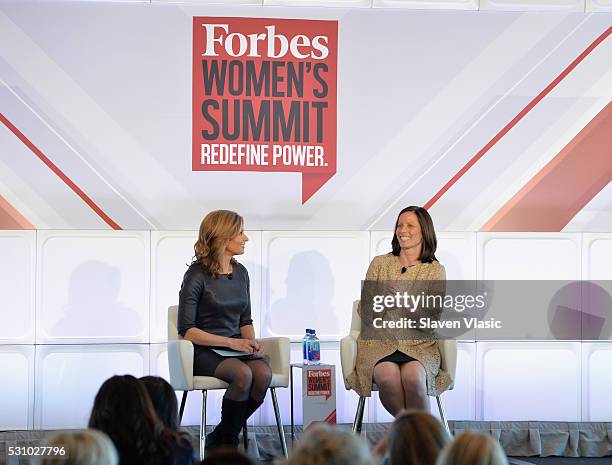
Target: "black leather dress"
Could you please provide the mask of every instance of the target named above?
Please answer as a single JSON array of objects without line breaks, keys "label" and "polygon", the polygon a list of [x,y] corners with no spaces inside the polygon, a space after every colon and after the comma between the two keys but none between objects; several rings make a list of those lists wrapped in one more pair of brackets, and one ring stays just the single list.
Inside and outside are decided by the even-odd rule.
[{"label": "black leather dress", "polygon": [[[232,272],[228,275],[219,275],[215,278],[198,263],[194,262],[190,266],[184,276],[179,296],[178,321],[178,332],[183,337],[189,328],[195,327],[212,334],[227,337],[241,337],[240,327],[252,324],[250,298],[250,289],[248,273],[244,266],[236,262]],[[211,347],[194,345],[194,376],[214,376],[214,371],[225,358],[212,351]]]}]

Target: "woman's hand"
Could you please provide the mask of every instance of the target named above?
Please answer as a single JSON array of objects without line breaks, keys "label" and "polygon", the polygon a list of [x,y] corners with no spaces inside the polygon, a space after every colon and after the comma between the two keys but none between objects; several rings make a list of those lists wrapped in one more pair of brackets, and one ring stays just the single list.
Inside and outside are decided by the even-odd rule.
[{"label": "woman's hand", "polygon": [[259,344],[255,340],[240,338],[228,338],[228,347],[233,350],[249,353],[253,353],[259,350]]}]

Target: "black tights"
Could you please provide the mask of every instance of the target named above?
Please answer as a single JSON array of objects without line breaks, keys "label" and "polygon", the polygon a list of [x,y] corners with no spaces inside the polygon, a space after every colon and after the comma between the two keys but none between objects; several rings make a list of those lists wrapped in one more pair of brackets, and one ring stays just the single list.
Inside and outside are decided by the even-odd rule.
[{"label": "black tights", "polygon": [[251,398],[259,402],[265,398],[266,391],[270,384],[272,374],[270,367],[266,361],[262,359],[250,360],[240,360],[236,358],[226,358],[217,367],[214,373],[214,376],[230,384],[225,393],[225,397],[231,400],[238,401],[243,401]]}]

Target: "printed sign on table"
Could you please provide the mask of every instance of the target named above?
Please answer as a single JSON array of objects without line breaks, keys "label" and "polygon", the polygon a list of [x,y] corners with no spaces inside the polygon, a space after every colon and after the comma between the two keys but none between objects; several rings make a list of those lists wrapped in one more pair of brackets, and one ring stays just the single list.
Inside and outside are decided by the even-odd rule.
[{"label": "printed sign on table", "polygon": [[322,365],[317,365],[304,367],[303,372],[303,424],[305,429],[317,422],[336,423],[336,404],[335,381],[335,367],[332,365]]}]

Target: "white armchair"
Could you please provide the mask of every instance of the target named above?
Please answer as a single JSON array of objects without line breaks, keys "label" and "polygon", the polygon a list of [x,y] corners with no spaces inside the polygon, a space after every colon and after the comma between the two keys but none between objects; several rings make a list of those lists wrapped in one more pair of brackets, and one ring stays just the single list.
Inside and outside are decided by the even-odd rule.
[{"label": "white armchair", "polygon": [[[170,378],[170,382],[174,389],[183,391],[179,414],[179,423],[182,418],[188,391],[201,390],[203,395],[200,430],[200,456],[202,460],[205,448],[207,390],[226,389],[229,384],[217,378],[209,376],[193,376],[193,360],[194,350],[192,342],[180,338],[177,328],[178,306],[170,306],[168,314],[168,355]],[[286,442],[276,394],[276,388],[289,386],[290,349],[290,339],[283,337],[270,338],[258,339],[259,344],[270,358],[270,362],[272,374],[270,389],[275,415],[279,437],[284,455],[288,456]],[[246,448],[246,425],[245,423],[244,438]]]},{"label": "white armchair", "polygon": [[[353,389],[348,380],[349,375],[354,371],[357,357],[357,340],[361,331],[361,319],[357,311],[359,300],[356,300],[353,304],[351,326],[349,334],[340,341],[341,362],[344,381],[346,390]],[[451,383],[448,390],[452,390],[454,386],[457,360],[457,344],[456,340],[440,340],[438,344],[441,356],[441,369],[444,369],[451,376]],[[353,432],[360,432],[362,424],[366,397],[360,396],[356,414],[353,425]],[[442,400],[440,395],[436,397],[441,419],[447,430],[450,432],[447,420],[445,416]],[[379,390],[374,382],[371,390]]]}]

